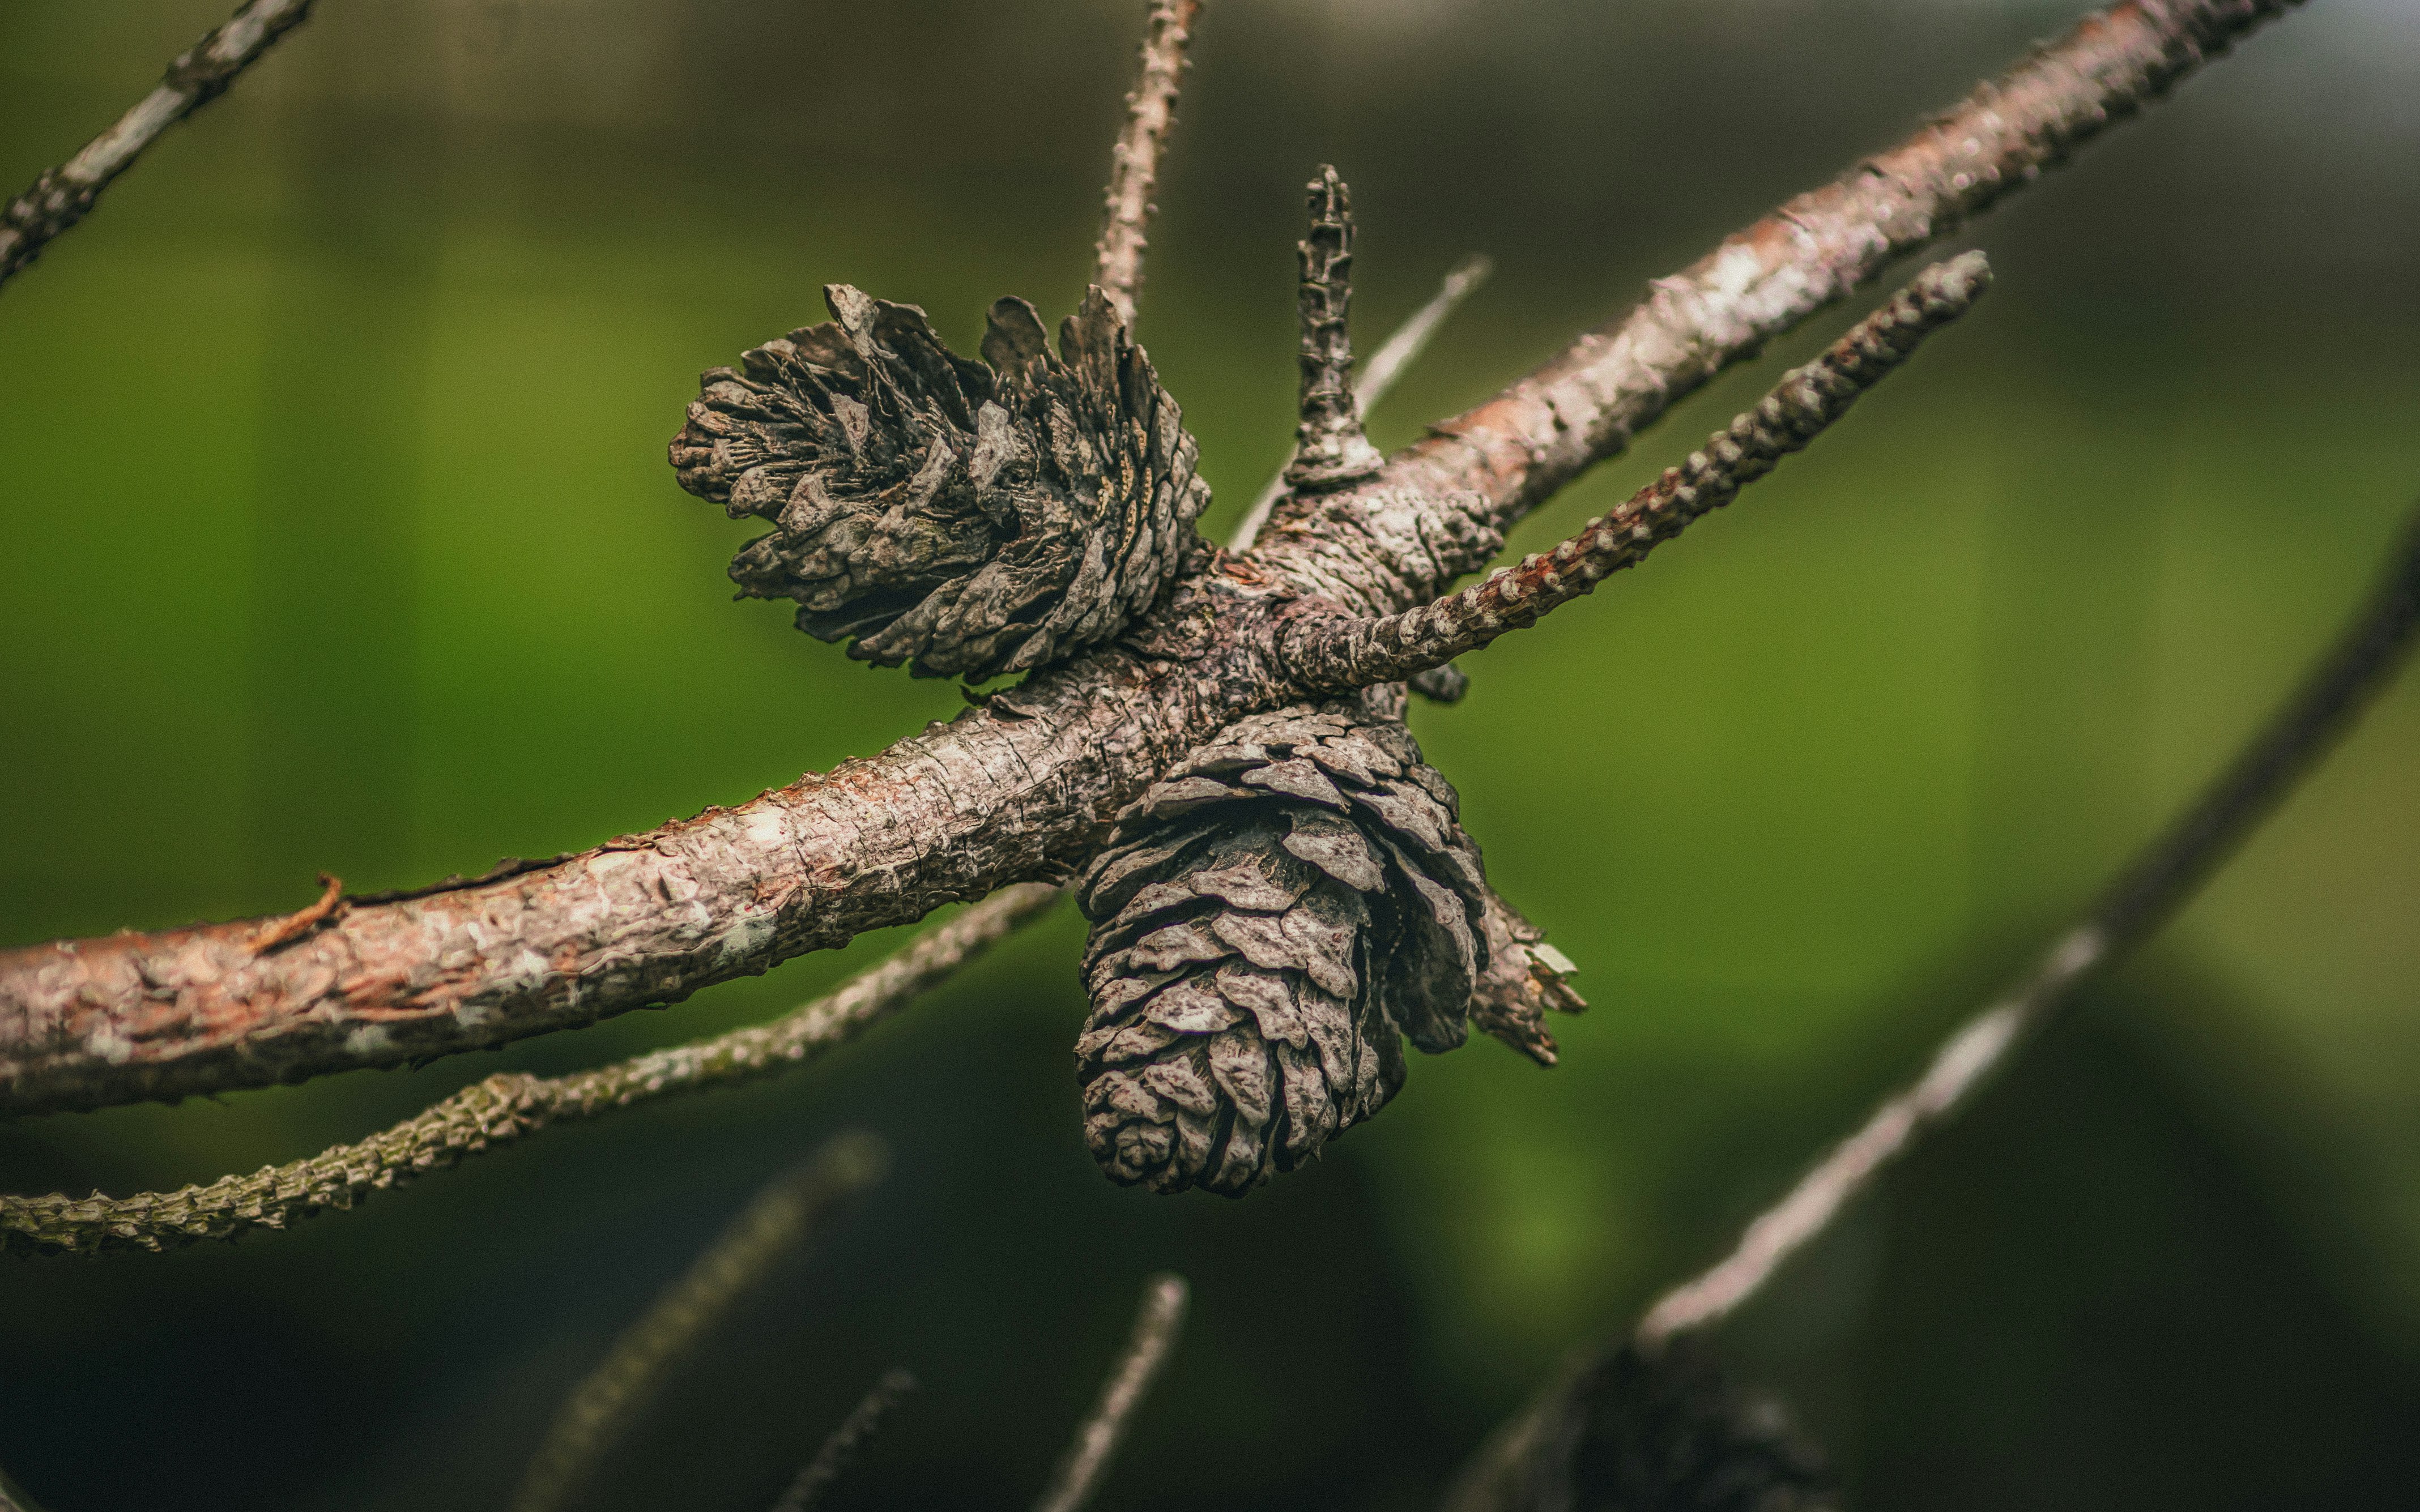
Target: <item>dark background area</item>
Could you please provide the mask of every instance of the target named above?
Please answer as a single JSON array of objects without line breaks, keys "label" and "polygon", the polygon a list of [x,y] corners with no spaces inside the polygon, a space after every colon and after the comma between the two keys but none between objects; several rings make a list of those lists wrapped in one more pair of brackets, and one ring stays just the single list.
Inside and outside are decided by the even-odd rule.
[{"label": "dark background area", "polygon": [[[2216,764],[2342,618],[2419,484],[2420,15],[2400,0],[2318,0],[1974,228],[1999,289],[1813,451],[1591,602],[1469,660],[1471,698],[1413,716],[1503,888],[1579,961],[1593,1007],[1544,1073],[1488,1041],[1415,1065],[1404,1095],[1316,1166],[1238,1203],[1112,1189],[1082,1149],[1070,1065],[1078,923],[1058,916],[844,1054],[777,1083],[565,1129],[288,1232],[165,1255],[0,1266],[0,1463],[53,1509],[500,1507],[560,1396],[756,1188],[837,1128],[876,1129],[897,1150],[891,1181],[722,1332],[608,1468],[597,1507],[760,1508],[884,1365],[926,1382],[833,1505],[1016,1504],[1040,1488],[1155,1267],[1193,1278],[1195,1322],[1100,1505],[1418,1507],[1571,1341],[1616,1327],[1728,1238],[1970,1008]],[[999,293],[1065,310],[1079,293],[1140,4],[332,0],[226,99],[172,134],[0,301],[0,945],[301,906],[320,867],[365,891],[589,844],[867,752],[957,706],[955,689],[851,664],[723,579],[740,528],[675,488],[662,455],[701,369],[820,314],[826,281],[922,304],[967,348]],[[2277,1507],[2408,1503],[2420,1336],[2420,678],[2410,678],[2182,919],[1723,1334],[1725,1353],[1795,1403],[1865,1507]],[[1501,270],[1372,422],[1383,445],[1480,398],[1780,199],[1896,138],[2080,6],[1948,0],[1211,0],[1156,223],[1141,332],[1200,440],[1223,532],[1291,440],[1293,247],[1304,177],[1333,160],[1356,188],[1364,350],[1472,249]],[[567,1070],[769,1016],[896,947],[904,931],[586,1030],[402,1072],[0,1126],[0,1187],[159,1189],[352,1140],[497,1069]],[[0,1],[0,186],[67,157],[225,11],[220,0]],[[1839,310],[1697,399],[1515,538],[1531,550],[1636,487],[1855,316]]]}]

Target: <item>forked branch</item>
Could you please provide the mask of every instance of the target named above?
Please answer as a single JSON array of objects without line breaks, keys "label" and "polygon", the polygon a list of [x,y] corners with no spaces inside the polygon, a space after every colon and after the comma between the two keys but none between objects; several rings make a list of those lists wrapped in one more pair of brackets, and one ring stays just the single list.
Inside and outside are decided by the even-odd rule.
[{"label": "forked branch", "polygon": [[1136,322],[1148,224],[1155,208],[1151,201],[1167,139],[1173,126],[1191,28],[1201,10],[1201,0],[1152,0],[1147,36],[1141,45],[1136,85],[1127,99],[1127,116],[1113,149],[1111,177],[1105,196],[1104,224],[1096,248],[1095,282],[1129,328]]},{"label": "forked branch", "polygon": [[1843,416],[1859,396],[1903,363],[1929,334],[1965,313],[1990,284],[1990,270],[1982,253],[1972,252],[1931,269],[1808,365],[1789,372],[1757,408],[1739,416],[1683,463],[1554,548],[1419,609],[1386,617],[1300,616],[1280,626],[1279,657],[1289,672],[1310,689],[1340,691],[1405,679],[1445,664],[1590,593],[1606,576],[1640,562],[1652,548],[1730,499]]},{"label": "forked branch", "polygon": [[65,163],[42,173],[30,187],[0,211],[0,284],[37,259],[45,245],[90,212],[101,191],[164,131],[221,94],[282,35],[307,18],[313,0],[253,0],[168,66],[162,84]]},{"label": "forked branch", "polygon": [[264,956],[245,949],[252,924],[205,925],[0,951],[0,1112],[22,1114],[226,1089],[479,1048],[658,1003],[1020,881],[1070,875],[1097,842],[1100,825],[1184,754],[1235,719],[1302,696],[1252,648],[1292,596],[1315,594],[1356,615],[1392,615],[1429,602],[1493,553],[1504,529],[1707,378],[1977,210],[2163,90],[2232,39],[2287,8],[2282,0],[2129,0],[2093,17],[1909,140],[1730,240],[1633,312],[1403,454],[1366,483],[1287,502],[1256,549],[1187,581],[1123,643],[1055,668],[870,760],[577,856],[393,901],[360,900],[305,937]]}]

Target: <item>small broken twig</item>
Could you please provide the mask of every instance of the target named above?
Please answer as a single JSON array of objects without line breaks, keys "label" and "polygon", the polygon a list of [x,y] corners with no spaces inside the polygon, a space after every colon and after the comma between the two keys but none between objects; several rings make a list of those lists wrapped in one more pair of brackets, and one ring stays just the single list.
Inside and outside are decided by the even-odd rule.
[{"label": "small broken twig", "polygon": [[669,1096],[737,1084],[804,1064],[888,1018],[1017,928],[1039,918],[1061,897],[1061,888],[1023,883],[997,892],[836,989],[770,1022],[632,1057],[614,1065],[547,1078],[506,1072],[494,1074],[372,1137],[302,1160],[171,1192],[80,1198],[0,1195],[0,1255],[65,1251],[91,1255],[125,1250],[154,1250],[206,1239],[233,1239],[258,1227],[275,1228],[330,1208],[350,1209],[372,1194],[535,1133],[557,1120],[589,1118]]},{"label": "small broken twig", "polygon": [[1590,593],[1605,578],[1643,559],[1652,548],[1730,500],[1840,418],[1863,393],[1901,364],[1929,335],[1965,313],[1990,284],[1989,263],[1980,252],[1971,252],[1925,270],[1904,289],[1807,366],[1791,371],[1761,402],[1617,509],[1592,520],[1547,554],[1528,556],[1517,568],[1501,568],[1482,581],[1405,613],[1364,618],[1305,614],[1288,623],[1280,651],[1290,672],[1305,688],[1337,692],[1398,680],[1436,668]]},{"label": "small broken twig", "polygon": [[66,163],[44,172],[0,213],[0,284],[34,261],[46,244],[89,213],[101,191],[164,131],[221,94],[282,35],[307,18],[313,0],[253,0],[168,66],[162,83]]},{"label": "small broken twig", "polygon": [[568,1504],[605,1455],[621,1439],[668,1379],[745,1293],[763,1281],[780,1260],[798,1250],[834,1210],[880,1180],[888,1166],[888,1149],[871,1134],[853,1132],[834,1136],[799,1166],[769,1182],[684,1273],[666,1288],[563,1403],[512,1500],[512,1512],[551,1512]]},{"label": "small broken twig", "polygon": [[1131,1419],[1161,1370],[1181,1334],[1188,1304],[1189,1288],[1182,1276],[1164,1272],[1148,1280],[1131,1335],[1105,1381],[1100,1397],[1077,1434],[1035,1507],[1035,1512],[1077,1512],[1090,1501],[1123,1439]]},{"label": "small broken twig", "polygon": [[886,1372],[827,1440],[776,1504],[772,1512],[811,1512],[854,1459],[862,1447],[918,1384],[912,1373],[896,1367]]},{"label": "small broken twig", "polygon": [[1294,456],[1283,474],[1288,488],[1324,492],[1376,472],[1385,460],[1364,435],[1352,378],[1353,351],[1349,330],[1352,262],[1356,229],[1350,208],[1350,192],[1333,166],[1324,166],[1307,187],[1310,225],[1306,239],[1298,243],[1299,418]]},{"label": "small broken twig", "polygon": [[248,943],[254,954],[267,953],[302,937],[342,912],[345,904],[342,880],[322,871],[316,875],[324,891],[317,902],[295,913],[270,919],[255,932]]},{"label": "small broken twig", "polygon": [[[1495,264],[1485,255],[1472,253],[1454,265],[1431,299],[1397,328],[1363,365],[1353,385],[1358,412],[1365,417],[1380,402],[1409,365],[1422,354],[1446,317],[1492,276]],[[1233,532],[1228,549],[1239,553],[1250,549],[1278,501],[1287,493],[1287,474],[1295,455],[1290,452],[1287,463],[1272,475]]]},{"label": "small broken twig", "polygon": [[1734,1251],[1712,1269],[1667,1293],[1642,1319],[1636,1336],[1644,1347],[1718,1321],[1749,1298],[1931,1128],[1955,1114],[2095,970],[2122,956],[2164,922],[2281,801],[2391,680],[2420,626],[2420,512],[2415,512],[2370,603],[2190,810],[2134,857],[2106,891],[2055,940],[2024,978],[1946,1041],[1916,1083],[1884,1102],[1862,1126],[1747,1227]]},{"label": "small broken twig", "polygon": [[1140,47],[1136,85],[1127,98],[1127,118],[1113,147],[1111,177],[1105,195],[1104,224],[1096,247],[1094,281],[1130,329],[1136,322],[1148,222],[1156,208],[1151,199],[1174,115],[1186,66],[1185,52],[1202,0],[1151,0],[1148,32]]}]

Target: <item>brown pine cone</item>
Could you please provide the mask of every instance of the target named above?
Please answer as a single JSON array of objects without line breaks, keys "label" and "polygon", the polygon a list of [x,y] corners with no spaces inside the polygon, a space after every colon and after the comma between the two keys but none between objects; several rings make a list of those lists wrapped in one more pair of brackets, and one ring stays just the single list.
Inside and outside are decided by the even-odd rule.
[{"label": "brown pine cone", "polygon": [[1473,991],[1488,959],[1483,919],[1487,894],[1480,853],[1458,825],[1456,796],[1401,724],[1342,701],[1248,717],[1200,748],[1122,814],[1109,844],[1079,880],[1078,903],[1094,925],[1082,967],[1094,1010],[1076,1048],[1088,1145],[1111,1180],[1171,1193],[1191,1186],[1237,1196],[1316,1156],[1327,1140],[1378,1111],[1405,1079],[1399,1032],[1425,1052],[1444,1052],[1465,1042]]},{"label": "brown pine cone", "polygon": [[1197,539],[1191,524],[1211,501],[1178,408],[1098,288],[1063,326],[1055,357],[1032,305],[1009,298],[992,305],[980,363],[949,352],[920,310],[833,285],[824,292],[834,319],[749,350],[740,368],[710,370],[669,454],[684,489],[776,526],[736,555],[730,572],[745,595],[795,599],[799,628],[828,642],[853,640],[848,655],[917,673],[980,679],[1044,665],[1115,636],[1171,583]]}]

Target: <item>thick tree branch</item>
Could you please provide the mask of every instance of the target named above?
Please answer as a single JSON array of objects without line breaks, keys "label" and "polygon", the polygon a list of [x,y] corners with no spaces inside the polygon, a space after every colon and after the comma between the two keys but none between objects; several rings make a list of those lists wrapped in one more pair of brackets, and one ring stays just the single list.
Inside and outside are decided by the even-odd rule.
[{"label": "thick tree branch", "polygon": [[1699,517],[1725,504],[1844,415],[1859,396],[1901,364],[1930,334],[1966,312],[1991,282],[1988,262],[1978,251],[1934,266],[1808,365],[1790,371],[1761,403],[1710,438],[1704,448],[1551,550],[1415,610],[1384,617],[1299,615],[1280,627],[1279,661],[1305,687],[1337,692],[1404,679],[1439,667],[1594,591],[1605,577],[1636,563]]},{"label": "thick tree branch", "polygon": [[892,1016],[1057,901],[1060,890],[1039,884],[1003,888],[832,992],[766,1024],[635,1057],[612,1066],[549,1078],[515,1073],[495,1074],[366,1140],[333,1148],[315,1157],[171,1192],[88,1197],[0,1196],[0,1256],[61,1251],[89,1255],[178,1245],[205,1239],[231,1240],[332,1209],[350,1209],[373,1194],[565,1121],[589,1118],[676,1095],[739,1084],[805,1064]]},{"label": "thick tree branch", "polygon": [[1132,1333],[1107,1377],[1098,1402],[1081,1425],[1047,1487],[1035,1504],[1035,1512],[1078,1512],[1094,1494],[1137,1411],[1164,1366],[1183,1330],[1190,1291],[1182,1276],[1163,1272],[1148,1280]]},{"label": "thick tree branch", "polygon": [[1663,1294],[1626,1337],[1573,1354],[1528,1406],[1499,1427],[1472,1459],[1442,1504],[1445,1512],[1523,1512],[1533,1505],[1543,1458],[1555,1453],[1556,1427],[1568,1419],[1571,1394],[1591,1370],[1623,1348],[1661,1350],[1682,1336],[1718,1323],[1745,1303],[1930,1132],[1961,1111],[2093,974],[2120,960],[2176,913],[2315,767],[2392,680],[2420,633],[2420,510],[2398,537],[2379,587],[2366,607],[2186,812],[2145,847],[2008,992],[1948,1037],[1916,1082],[1885,1100],[1863,1124],[1746,1227],[1735,1248],[1714,1267]]},{"label": "thick tree branch", "polygon": [[209,925],[0,952],[0,1115],[225,1089],[477,1048],[659,1003],[1016,881],[1064,876],[1096,843],[1100,823],[1181,754],[1239,716],[1300,697],[1265,657],[1269,621],[1290,594],[1315,594],[1354,613],[1395,613],[1428,601],[1497,548],[1501,529],[1704,379],[2153,96],[2232,37],[2284,8],[2285,0],[2132,0],[2098,16],[1915,138],[1732,240],[1682,277],[1660,284],[1645,306],[1395,458],[1370,483],[1286,507],[1269,540],[1190,580],[1123,645],[1044,672],[946,726],[754,799],[531,870],[385,902],[360,900],[307,936],[265,956],[245,948],[253,924]]},{"label": "thick tree branch", "polygon": [[703,1340],[784,1257],[798,1251],[835,1211],[878,1182],[888,1170],[889,1151],[877,1137],[860,1132],[835,1136],[798,1167],[768,1183],[686,1271],[661,1292],[562,1404],[510,1503],[511,1512],[550,1512],[573,1503],[606,1456],[653,1401],[673,1373],[694,1355]]},{"label": "thick tree branch", "polygon": [[1478,408],[1436,425],[1431,437],[1394,455],[1378,478],[1333,497],[1285,501],[1255,556],[1262,565],[1358,613],[1396,613],[1428,601],[1478,563],[1434,544],[1500,534],[1593,464],[1614,455],[1668,407],[1805,319],[2036,177],[2112,123],[2134,114],[2242,34],[2288,8],[2297,0],[2127,0],[2093,15],[1904,141],[1732,237],[1682,273],[1655,281],[1646,301]]},{"label": "thick tree branch", "polygon": [[1094,280],[1129,328],[1136,322],[1148,222],[1156,207],[1151,201],[1168,135],[1173,127],[1191,28],[1201,9],[1201,0],[1152,0],[1147,35],[1140,48],[1137,82],[1127,100],[1127,118],[1113,148],[1111,177],[1105,195],[1104,224],[1097,246]]},{"label": "thick tree branch", "polygon": [[774,1507],[772,1512],[813,1512],[870,1440],[918,1384],[914,1376],[903,1368],[892,1368],[885,1373],[823,1443],[814,1458],[802,1469]]},{"label": "thick tree branch", "polygon": [[306,19],[314,0],[254,0],[169,65],[162,84],[64,164],[45,172],[0,213],[0,284],[35,261],[45,245],[90,212],[101,192],[164,131],[221,94],[283,34]]},{"label": "thick tree branch", "polygon": [[[1357,410],[1365,417],[1388,393],[1403,372],[1423,353],[1441,323],[1492,275],[1495,264],[1485,255],[1471,254],[1453,266],[1430,300],[1395,330],[1363,365],[1353,385]],[[1287,464],[1271,476],[1232,534],[1229,549],[1238,553],[1249,550],[1276,504],[1287,490],[1286,477],[1295,455],[1290,452]]]}]

